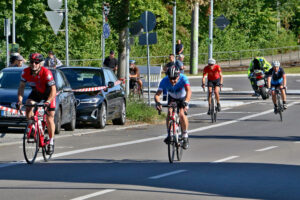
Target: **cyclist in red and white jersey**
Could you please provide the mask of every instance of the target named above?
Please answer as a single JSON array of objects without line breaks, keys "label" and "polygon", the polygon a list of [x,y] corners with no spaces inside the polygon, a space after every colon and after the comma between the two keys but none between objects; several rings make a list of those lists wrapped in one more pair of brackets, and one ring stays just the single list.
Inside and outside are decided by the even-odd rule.
[{"label": "cyclist in red and white jersey", "polygon": [[222,87],[223,83],[223,78],[222,71],[220,66],[216,64],[216,61],[212,58],[211,57],[208,61],[208,65],[204,68],[203,72],[202,85],[203,89],[205,86],[205,78],[207,74],[208,79],[207,83],[209,95],[208,96],[208,102],[209,104],[208,109],[209,107],[207,114],[210,115],[210,108],[212,93],[212,87],[216,87],[214,91],[217,102],[217,108],[220,113],[221,109],[219,94],[219,88]]},{"label": "cyclist in red and white jersey", "polygon": [[[21,79],[18,91],[18,100],[17,107],[20,108],[23,100],[24,90],[26,83],[33,88],[25,104],[34,104],[43,100],[45,101],[46,111],[48,114],[46,117],[47,122],[47,126],[50,139],[50,143],[49,147],[47,151],[48,154],[52,154],[54,150],[54,136],[55,126],[54,119],[56,103],[56,87],[54,79],[51,71],[41,65],[41,63],[44,59],[42,55],[38,53],[34,53],[29,56],[30,65],[22,71]],[[26,107],[26,116],[29,121],[33,117],[32,107]]]}]

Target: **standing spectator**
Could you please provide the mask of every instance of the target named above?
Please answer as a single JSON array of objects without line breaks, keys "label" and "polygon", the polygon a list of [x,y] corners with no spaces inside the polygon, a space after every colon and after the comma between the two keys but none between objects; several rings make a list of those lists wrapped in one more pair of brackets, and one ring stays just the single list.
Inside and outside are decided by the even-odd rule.
[{"label": "standing spectator", "polygon": [[179,68],[182,75],[183,73],[184,75],[184,69],[187,67],[185,67],[183,62],[184,58],[184,55],[183,54],[179,54],[178,57],[178,58],[175,63],[175,66]]},{"label": "standing spectator", "polygon": [[45,60],[44,65],[45,67],[49,67],[54,68],[59,67],[63,65],[61,61],[57,58],[56,57],[53,51],[50,50],[48,53],[48,57]]},{"label": "standing spectator", "polygon": [[184,49],[183,44],[182,45],[181,40],[177,40],[176,49],[176,55],[182,54]]},{"label": "standing spectator", "polygon": [[16,55],[15,55],[11,57],[11,62],[10,67],[23,67],[23,63],[24,59],[20,54]]},{"label": "standing spectator", "polygon": [[166,72],[167,72],[168,68],[174,65],[175,65],[175,55],[173,54],[169,54],[169,62],[163,67],[163,71]]},{"label": "standing spectator", "polygon": [[118,61],[115,57],[115,54],[113,50],[112,51],[111,49],[110,54],[109,56],[105,58],[104,63],[103,63],[105,67],[111,68],[114,72],[116,74],[118,67]]}]

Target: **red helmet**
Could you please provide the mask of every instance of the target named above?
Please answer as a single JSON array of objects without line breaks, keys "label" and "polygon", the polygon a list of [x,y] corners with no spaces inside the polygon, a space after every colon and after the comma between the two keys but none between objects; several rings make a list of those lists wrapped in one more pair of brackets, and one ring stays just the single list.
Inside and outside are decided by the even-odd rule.
[{"label": "red helmet", "polygon": [[43,61],[44,59],[44,58],[41,54],[37,53],[32,53],[31,55],[30,53],[29,60],[31,62],[39,62],[39,63]]}]

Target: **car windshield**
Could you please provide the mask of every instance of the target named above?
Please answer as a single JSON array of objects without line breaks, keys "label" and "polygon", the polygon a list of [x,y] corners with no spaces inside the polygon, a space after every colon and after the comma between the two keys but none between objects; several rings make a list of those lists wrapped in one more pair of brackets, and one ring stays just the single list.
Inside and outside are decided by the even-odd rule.
[{"label": "car windshield", "polygon": [[[0,88],[9,89],[17,89],[19,87],[21,76],[21,72],[23,71],[3,71],[1,72],[0,73]],[[29,87],[27,83],[26,85],[26,88],[30,88],[30,85]]]},{"label": "car windshield", "polygon": [[103,74],[101,70],[93,69],[84,69],[80,68],[76,69],[72,68],[69,69],[65,68],[66,69],[61,69],[70,83],[72,88],[75,89],[85,88],[90,87],[104,86],[105,85],[104,82]]}]

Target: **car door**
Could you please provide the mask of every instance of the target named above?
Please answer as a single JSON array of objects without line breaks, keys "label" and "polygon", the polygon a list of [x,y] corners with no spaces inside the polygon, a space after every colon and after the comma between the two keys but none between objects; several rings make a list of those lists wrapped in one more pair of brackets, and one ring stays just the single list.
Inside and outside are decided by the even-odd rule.
[{"label": "car door", "polygon": [[[113,117],[116,110],[116,106],[117,102],[116,93],[115,87],[110,87],[112,88],[108,88],[103,92],[105,92],[105,96],[107,100],[107,113],[109,118]],[[107,87],[109,82],[114,82],[116,81],[112,75],[111,76],[112,71],[108,69],[103,69],[104,76],[105,80],[105,84]]]},{"label": "car door", "polygon": [[[58,101],[56,106],[59,106],[61,109],[61,116],[62,124],[68,123],[70,120],[70,114],[71,110],[70,105],[70,101],[69,97],[70,95],[70,91],[66,91],[63,89],[67,87],[67,86],[65,81],[61,72],[57,70],[56,72],[56,76],[57,80],[56,79],[57,93],[58,93],[57,97],[59,100],[59,104]],[[58,112],[58,109],[57,110]]]}]

